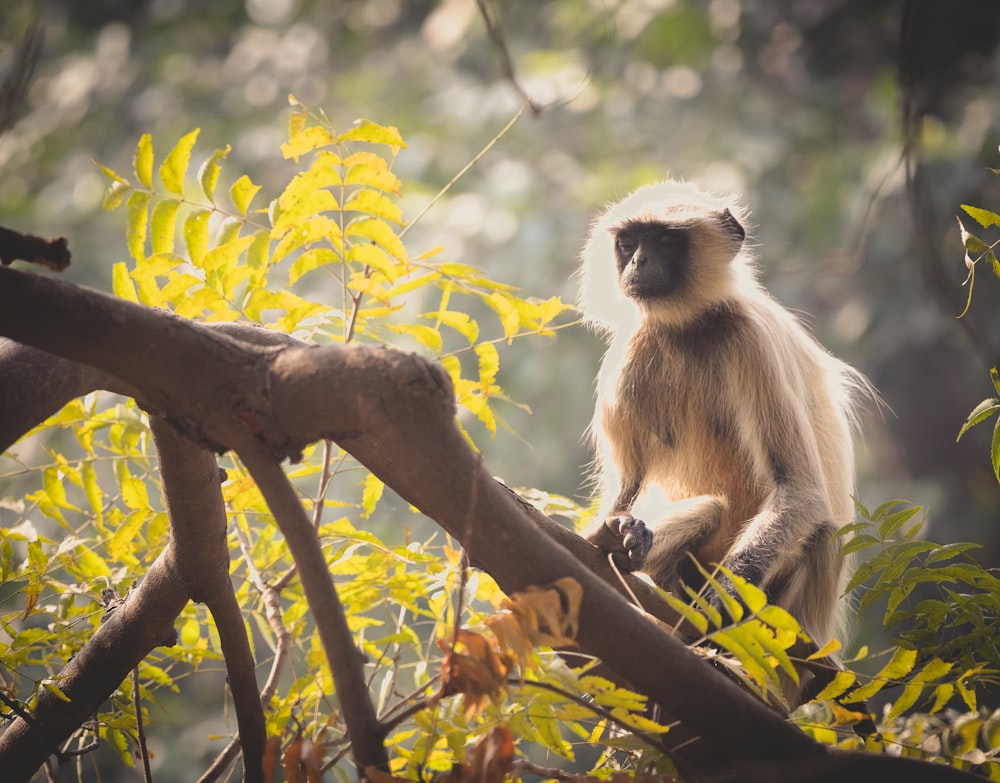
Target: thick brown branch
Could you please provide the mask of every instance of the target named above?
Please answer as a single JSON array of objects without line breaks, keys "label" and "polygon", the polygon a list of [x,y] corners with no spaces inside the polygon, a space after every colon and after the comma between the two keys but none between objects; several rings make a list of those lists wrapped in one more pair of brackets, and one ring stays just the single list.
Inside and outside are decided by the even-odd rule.
[{"label": "thick brown branch", "polygon": [[[0,268],[0,333],[97,366],[139,387],[171,420],[215,444],[236,448],[250,465],[275,514],[298,514],[311,531],[301,505],[295,513],[268,455],[331,436],[407,500],[465,543],[468,508],[474,508],[470,555],[509,592],[571,575],[584,590],[578,642],[659,704],[670,718],[683,722],[705,741],[719,762],[714,772],[752,781],[812,781],[850,774],[856,783],[895,777],[926,780],[970,780],[964,772],[938,765],[835,751],[817,744],[693,655],[679,640],[635,610],[566,549],[553,543],[510,492],[476,468],[478,459],[454,424],[454,397],[447,377],[438,364],[398,352],[364,347],[254,349],[212,334],[209,329],[91,292],[82,293],[56,280],[37,281],[15,270]],[[302,570],[324,569],[309,553]]]},{"label": "thick brown branch", "polygon": [[65,238],[45,239],[29,234],[25,234],[0,226],[0,264],[8,266],[16,260],[22,260],[41,265],[60,272],[70,265],[70,254]]},{"label": "thick brown branch", "polygon": [[156,442],[161,477],[181,578],[193,600],[205,603],[212,614],[217,627],[236,713],[244,760],[244,780],[248,783],[260,783],[264,780],[262,762],[266,736],[263,710],[258,696],[254,662],[241,611],[229,577],[229,557],[226,537],[227,517],[221,493],[219,470],[215,456],[179,433],[160,416],[152,416],[150,422]]},{"label": "thick brown branch", "polygon": [[388,771],[389,763],[384,744],[384,731],[378,721],[364,675],[365,657],[354,643],[345,612],[330,575],[318,536],[294,490],[278,464],[252,438],[233,445],[256,482],[280,528],[292,555],[332,673],[339,703],[350,737],[353,757],[359,771],[371,766]]}]

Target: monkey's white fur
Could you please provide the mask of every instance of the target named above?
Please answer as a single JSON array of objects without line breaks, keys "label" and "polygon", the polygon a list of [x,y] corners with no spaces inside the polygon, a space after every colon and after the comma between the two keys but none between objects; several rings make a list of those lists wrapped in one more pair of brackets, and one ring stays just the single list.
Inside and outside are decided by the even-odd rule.
[{"label": "monkey's white fur", "polygon": [[[854,520],[854,460],[851,436],[857,392],[870,389],[863,376],[828,353],[790,312],[777,303],[759,283],[754,258],[723,218],[725,209],[745,228],[749,214],[737,200],[709,194],[686,182],[668,181],[641,189],[604,212],[595,222],[583,255],[580,303],[586,320],[612,336],[598,379],[598,398],[591,434],[596,446],[605,518],[631,513],[635,495],[656,484],[674,501],[697,499],[656,525],[643,568],[659,585],[672,589],[689,551],[704,564],[719,563],[753,574],[774,601],[788,609],[820,646],[838,631],[846,569],[833,531]],[[684,231],[688,243],[684,293],[637,303],[621,292],[615,258],[615,235],[620,227],[639,223],[662,224]],[[608,534],[603,525],[590,536],[599,546]]]}]

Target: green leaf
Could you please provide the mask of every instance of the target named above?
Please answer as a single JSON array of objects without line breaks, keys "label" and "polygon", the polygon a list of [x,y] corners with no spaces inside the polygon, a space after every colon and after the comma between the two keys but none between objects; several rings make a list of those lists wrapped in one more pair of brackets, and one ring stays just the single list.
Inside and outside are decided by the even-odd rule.
[{"label": "green leaf", "polygon": [[137,145],[134,160],[134,171],[139,182],[148,189],[152,190],[153,186],[152,182],[153,164],[153,148],[150,134],[142,134]]},{"label": "green leaf", "polygon": [[979,223],[982,227],[987,228],[994,226],[1000,226],[1000,215],[988,210],[972,206],[963,204],[962,209]]},{"label": "green leaf", "polygon": [[980,423],[988,418],[1000,409],[1000,399],[996,398],[988,398],[979,403],[968,416],[966,421],[961,428],[956,439],[956,443],[972,427]]},{"label": "green leaf", "polygon": [[196,128],[182,137],[164,160],[159,170],[160,178],[166,190],[171,193],[183,197],[183,187],[184,181],[190,161],[191,152],[196,142],[200,129]]},{"label": "green leaf", "polygon": [[216,150],[201,166],[198,174],[200,183],[202,190],[206,197],[211,203],[215,204],[214,193],[215,189],[221,170],[220,161],[226,158],[231,150],[231,146],[227,144],[224,148]]},{"label": "green leaf", "polygon": [[1000,482],[1000,416],[994,426],[991,448],[991,458],[995,476],[998,482]]},{"label": "green leaf", "polygon": [[247,175],[243,175],[233,183],[229,192],[230,198],[240,214],[245,217],[252,201],[254,197],[261,188],[260,186],[254,184]]},{"label": "green leaf", "polygon": [[55,696],[62,701],[68,703],[72,701],[55,683],[48,679],[43,679],[41,684],[44,689]]}]

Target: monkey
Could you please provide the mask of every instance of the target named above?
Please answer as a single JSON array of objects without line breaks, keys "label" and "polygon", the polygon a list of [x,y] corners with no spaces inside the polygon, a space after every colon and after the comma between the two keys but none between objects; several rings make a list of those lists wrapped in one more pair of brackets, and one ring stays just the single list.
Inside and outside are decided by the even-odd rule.
[{"label": "monkey", "polygon": [[[602,213],[593,224],[582,255],[579,303],[585,321],[611,337],[597,380],[597,400],[590,430],[601,497],[600,515],[587,537],[625,571],[644,571],[657,586],[676,593],[684,584],[699,590],[705,583],[692,558],[708,569],[717,563],[763,590],[770,601],[791,613],[816,644],[823,645],[841,629],[846,570],[837,531],[854,520],[854,432],[859,398],[872,390],[863,375],[829,353],[790,311],[777,302],[759,282],[757,264],[747,238],[748,212],[736,198],[714,195],[684,181],[670,180],[641,188]],[[656,486],[682,506],[651,528],[633,515],[638,499]],[[733,585],[720,572],[719,581],[733,595]]]}]

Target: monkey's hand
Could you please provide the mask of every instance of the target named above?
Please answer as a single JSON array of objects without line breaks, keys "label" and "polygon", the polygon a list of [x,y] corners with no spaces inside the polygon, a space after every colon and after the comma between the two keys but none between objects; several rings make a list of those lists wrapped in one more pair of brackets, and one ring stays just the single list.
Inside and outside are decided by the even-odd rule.
[{"label": "monkey's hand", "polygon": [[653,533],[642,521],[626,513],[606,517],[602,525],[587,538],[605,552],[612,555],[615,564],[622,572],[631,572],[641,569],[653,544]]}]

